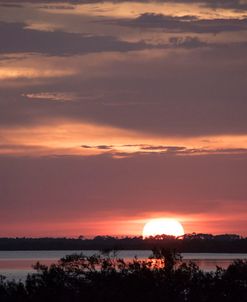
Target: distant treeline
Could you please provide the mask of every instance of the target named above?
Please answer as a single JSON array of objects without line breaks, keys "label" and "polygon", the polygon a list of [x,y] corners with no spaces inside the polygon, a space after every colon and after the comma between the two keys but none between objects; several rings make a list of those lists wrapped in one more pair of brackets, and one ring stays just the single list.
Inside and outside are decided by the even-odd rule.
[{"label": "distant treeline", "polygon": [[34,266],[36,272],[28,275],[25,282],[6,280],[4,276],[0,276],[0,302],[7,302],[83,302],[134,302],[138,301],[147,302],[247,302],[247,261],[237,260],[225,270],[218,267],[215,272],[203,272],[194,262],[183,263],[180,255],[174,251],[155,249],[150,259],[144,260],[134,259],[127,262],[117,257],[112,257],[106,254],[97,254],[88,257],[82,254],[69,255],[49,267],[38,263]]},{"label": "distant treeline", "polygon": [[178,238],[171,236],[164,235],[146,238],[138,237],[123,237],[101,236],[97,236],[92,239],[88,239],[81,236],[77,238],[0,238],[0,250],[71,250],[151,250],[155,248],[175,249],[179,252],[205,252],[218,253],[222,252],[227,253],[247,253],[247,239],[234,234],[215,235],[207,234],[199,234],[193,233],[191,234],[187,234]]}]

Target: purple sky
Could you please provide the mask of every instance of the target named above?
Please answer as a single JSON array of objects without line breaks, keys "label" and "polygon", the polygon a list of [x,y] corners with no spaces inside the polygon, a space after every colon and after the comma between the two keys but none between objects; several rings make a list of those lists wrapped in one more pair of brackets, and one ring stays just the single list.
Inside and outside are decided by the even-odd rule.
[{"label": "purple sky", "polygon": [[247,235],[247,124],[246,120],[247,112],[247,1],[184,1],[180,1],[101,2],[59,3],[31,1],[25,4],[19,1],[0,2],[0,161],[0,236],[69,236],[107,234],[141,234],[144,222],[156,217],[175,218],[183,224],[186,232],[235,233]]}]

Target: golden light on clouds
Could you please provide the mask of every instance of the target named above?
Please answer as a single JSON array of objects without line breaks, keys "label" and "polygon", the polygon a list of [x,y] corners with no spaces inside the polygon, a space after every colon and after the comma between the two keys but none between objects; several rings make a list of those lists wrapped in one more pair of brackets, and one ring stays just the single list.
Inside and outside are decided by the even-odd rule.
[{"label": "golden light on clouds", "polygon": [[7,68],[0,68],[0,80],[5,80],[26,79],[34,79],[41,78],[39,79],[46,78],[61,77],[73,75],[75,73],[72,71],[60,69],[42,69],[19,67],[11,67]]},{"label": "golden light on clouds", "polygon": [[126,156],[137,153],[145,154],[164,153],[171,154],[172,151],[176,155],[185,155],[222,154],[246,153],[247,145],[247,135],[220,135],[197,137],[182,137],[154,136],[150,134],[103,125],[85,122],[81,123],[63,120],[47,121],[46,125],[38,125],[30,127],[2,127],[0,131],[1,139],[1,148],[0,153],[6,153],[17,154],[28,151],[29,155],[38,156],[42,154],[79,155],[87,155],[112,154],[117,157],[122,154],[122,156]]},{"label": "golden light on clouds", "polygon": [[116,3],[109,2],[105,2],[94,4],[81,4],[74,6],[74,8],[69,7],[61,10],[52,8],[52,6],[40,8],[38,8],[42,11],[47,12],[51,14],[76,15],[96,17],[100,17],[123,18],[134,18],[148,11],[150,13],[169,15],[177,16],[192,15],[196,16],[199,18],[207,18],[211,19],[216,18],[226,18],[245,17],[245,12],[238,11],[233,9],[216,8],[213,10],[211,8],[201,4],[201,3],[190,3],[158,2],[154,2],[156,1],[142,3],[140,2],[131,2],[131,6],[128,1],[124,2],[120,2]]}]

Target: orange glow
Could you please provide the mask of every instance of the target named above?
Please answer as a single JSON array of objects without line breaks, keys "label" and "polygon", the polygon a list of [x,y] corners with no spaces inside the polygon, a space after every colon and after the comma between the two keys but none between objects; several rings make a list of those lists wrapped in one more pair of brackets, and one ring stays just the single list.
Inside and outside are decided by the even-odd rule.
[{"label": "orange glow", "polygon": [[131,2],[131,6],[128,2],[122,2],[114,3],[106,1],[102,3],[97,3],[97,9],[95,9],[95,4],[84,4],[76,5],[73,10],[70,8],[61,10],[52,8],[52,4],[47,8],[40,8],[41,11],[46,12],[50,14],[77,15],[96,17],[126,18],[134,18],[141,14],[148,12],[156,14],[160,14],[177,16],[181,16],[190,14],[200,18],[225,18],[244,17],[245,13],[240,10],[240,11],[232,9],[216,8],[218,9],[213,10],[209,7],[194,3],[189,2],[189,4],[184,3],[164,2],[166,3],[158,2],[148,2],[142,3],[135,1]]},{"label": "orange glow", "polygon": [[[138,236],[143,233],[143,225],[148,221],[147,217],[176,217],[175,221],[181,221],[187,234],[195,232],[196,233],[221,234],[226,233],[238,233],[244,236],[247,235],[245,225],[246,218],[245,215],[246,211],[240,214],[237,206],[235,204],[235,209],[232,213],[233,208],[224,206],[227,211],[224,217],[220,216],[216,213],[202,214],[179,215],[174,216],[175,214],[170,212],[148,213],[141,213],[135,216],[127,215],[122,215],[116,212],[88,213],[87,218],[60,219],[48,218],[45,223],[43,221],[36,219],[27,223],[26,220],[22,220],[22,223],[16,222],[11,224],[7,223],[2,223],[0,233],[1,236],[26,236],[38,237],[43,236],[62,236],[77,237],[82,234],[86,237],[93,237],[97,235],[106,236],[104,235],[117,236]],[[235,224],[237,216],[237,221],[241,223],[241,229],[237,224]],[[159,220],[155,218],[151,220]]]},{"label": "orange glow", "polygon": [[179,236],[184,235],[184,229],[181,223],[178,221],[174,219],[167,219],[162,218],[158,219],[153,219],[146,223],[143,229],[143,235],[144,239],[146,237],[159,235],[163,235]]},{"label": "orange glow", "polygon": [[50,69],[42,70],[38,70],[34,68],[24,68],[19,67],[15,68],[1,68],[0,71],[0,80],[9,80],[23,78],[29,79],[42,78],[46,78],[61,77],[73,75],[74,73],[73,71],[65,70],[54,70]]},{"label": "orange glow", "polygon": [[[222,152],[225,154],[234,154],[234,152],[242,152],[237,149],[242,148],[243,153],[247,147],[247,135],[231,135],[192,137],[180,138],[182,137],[152,136],[144,133],[108,126],[85,122],[79,123],[67,120],[55,120],[51,121],[47,120],[45,126],[19,127],[2,127],[0,131],[1,139],[1,147],[0,154],[10,154],[15,155],[28,154],[32,156],[48,155],[52,154],[69,155],[96,155],[109,153],[115,156],[125,153],[130,155],[140,151],[143,154],[158,153],[167,151],[162,146],[183,147],[187,149],[176,154],[181,156],[186,155],[220,154]],[[100,149],[96,147],[99,145],[110,145],[111,149]],[[71,97],[70,95],[60,96],[61,100],[66,97]],[[82,145],[90,145],[90,148],[83,148]],[[145,148],[154,145],[154,149]],[[187,152],[187,150],[195,150],[192,152]],[[160,149],[156,146],[161,146]]]}]

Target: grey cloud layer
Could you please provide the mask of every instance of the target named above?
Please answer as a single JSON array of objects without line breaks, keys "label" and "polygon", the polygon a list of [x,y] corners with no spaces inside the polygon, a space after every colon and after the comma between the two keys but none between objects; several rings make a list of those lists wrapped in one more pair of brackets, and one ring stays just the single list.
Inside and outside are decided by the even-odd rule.
[{"label": "grey cloud layer", "polygon": [[124,52],[155,48],[162,49],[177,47],[193,48],[207,46],[208,44],[202,41],[197,37],[186,36],[183,38],[176,39],[176,37],[170,39],[169,43],[165,43],[156,45],[148,44],[142,41],[136,42],[130,42],[118,40],[117,38],[109,36],[84,35],[75,33],[69,33],[61,31],[39,31],[26,28],[26,25],[21,23],[10,23],[0,22],[0,39],[5,42],[0,45],[0,53],[4,54],[13,53],[39,53],[49,55],[61,56],[68,55],[85,54],[101,52]]},{"label": "grey cloud layer", "polygon": [[73,33],[68,33],[60,31],[50,32],[38,31],[26,28],[25,29],[25,24],[17,23],[8,23],[0,22],[0,39],[5,43],[1,43],[0,50],[1,53],[11,53],[26,52],[33,53],[31,52],[53,55],[68,55],[99,52],[110,51],[126,51],[142,49],[148,46],[144,43],[139,42],[137,43],[131,43],[117,40],[116,38],[108,36],[89,36]]},{"label": "grey cloud layer", "polygon": [[[198,3],[205,6],[215,8],[233,9],[240,10],[245,10],[247,9],[247,5],[246,1],[238,0],[209,0],[211,1],[205,0],[157,0],[153,2],[168,3],[186,3],[184,4],[193,3]],[[102,0],[60,0],[61,3],[82,4],[95,3],[101,3],[106,1]],[[27,0],[24,2],[29,3],[49,3],[47,4],[57,3],[57,1],[51,0],[39,0],[41,1],[33,0]],[[114,3],[130,2],[133,0],[115,0]],[[143,3],[149,3],[154,1],[152,0],[139,0],[136,2]],[[11,2],[14,3],[18,3],[23,1],[21,0],[8,0],[10,4],[7,5],[11,5]],[[2,2],[6,2],[6,0],[1,0],[0,3]]]},{"label": "grey cloud layer", "polygon": [[[6,126],[12,126],[41,124],[45,121],[55,119],[65,119],[79,121],[86,121],[156,134],[191,136],[214,134],[247,134],[246,116],[247,112],[246,70],[247,62],[247,42],[233,42],[227,39],[217,43],[205,39],[203,33],[233,30],[237,34],[245,35],[246,19],[242,20],[199,20],[192,16],[175,17],[145,13],[132,22],[143,25],[142,31],[151,26],[156,34],[156,26],[165,26],[173,31],[184,31],[181,35],[171,34],[167,43],[153,44],[123,41],[120,30],[119,37],[86,35],[59,31],[49,32],[27,29],[25,23],[0,23],[0,39],[5,42],[0,45],[1,66],[8,68],[10,59],[6,54],[15,52],[13,60],[18,63],[18,53],[39,53],[42,63],[42,55],[58,57],[68,55],[68,61],[61,63],[70,68],[70,60],[76,57],[79,63],[73,61],[73,67],[77,67],[75,75],[40,80],[36,82],[29,79],[22,79],[2,81],[4,83],[14,85],[9,88],[2,86],[0,93],[0,124]],[[92,70],[84,67],[83,58],[93,53],[98,57],[88,57],[88,61],[107,62]],[[63,102],[64,95],[68,97],[71,102]],[[51,67],[56,69],[59,64],[52,65],[51,57]],[[104,27],[106,20],[98,22]],[[193,35],[187,30],[195,31]],[[24,83],[25,87],[17,86]],[[130,21],[125,21],[128,26]],[[144,49],[146,54],[141,53]],[[109,55],[107,59],[105,53]]]},{"label": "grey cloud layer", "polygon": [[[111,65],[104,67],[105,75],[91,79],[81,78],[80,74],[73,77],[49,81],[43,84],[32,87],[12,89],[5,89],[0,92],[1,100],[0,120],[2,125],[24,125],[41,123],[45,120],[54,118],[73,119],[79,121],[86,120],[101,124],[109,125],[156,134],[177,135],[184,135],[225,134],[230,133],[243,134],[247,133],[246,113],[247,115],[246,68],[247,63],[244,58],[246,53],[246,48],[236,46],[229,48],[203,49],[197,48],[190,50],[186,53],[178,53],[147,62],[145,60],[135,61],[126,59],[122,61],[112,61]],[[45,100],[45,96],[55,91],[77,94],[75,102],[57,102]],[[43,95],[43,100],[26,98],[26,94],[31,95],[37,93]],[[173,44],[180,44],[181,40],[173,39]],[[83,94],[91,97],[84,97]]]},{"label": "grey cloud layer", "polygon": [[214,34],[227,31],[247,31],[247,19],[215,19],[201,20],[197,19],[193,16],[186,16],[178,17],[168,16],[160,14],[148,13],[143,13],[135,19],[126,21],[120,21],[119,24],[129,26],[133,26],[149,28],[161,28],[167,31],[178,32],[183,32],[206,33],[214,33]]}]

